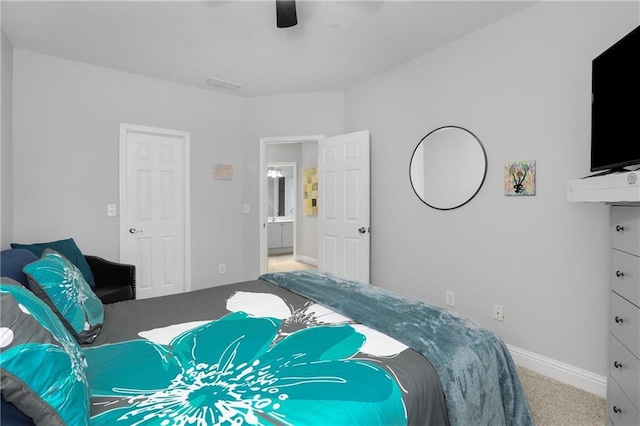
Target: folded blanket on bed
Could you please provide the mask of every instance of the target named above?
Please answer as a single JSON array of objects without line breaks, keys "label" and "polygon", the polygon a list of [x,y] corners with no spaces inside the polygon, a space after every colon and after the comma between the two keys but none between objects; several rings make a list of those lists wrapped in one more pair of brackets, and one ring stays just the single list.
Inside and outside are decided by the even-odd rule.
[{"label": "folded blanket on bed", "polygon": [[313,271],[296,271],[291,272],[263,274],[260,278],[313,300],[357,321],[384,333],[411,347],[425,356],[432,364],[439,374],[444,392],[451,425],[512,425],[525,426],[535,424],[512,359],[505,344],[494,333],[466,317],[374,286],[340,279]]}]

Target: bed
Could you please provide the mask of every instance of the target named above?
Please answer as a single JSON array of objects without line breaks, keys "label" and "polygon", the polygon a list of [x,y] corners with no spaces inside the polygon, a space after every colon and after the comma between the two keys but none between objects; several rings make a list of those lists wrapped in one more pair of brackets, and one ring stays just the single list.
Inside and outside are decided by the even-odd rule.
[{"label": "bed", "polygon": [[104,305],[103,323],[91,342],[83,344],[79,358],[86,362],[86,382],[89,394],[86,422],[95,425],[180,425],[265,424],[288,425],[304,424],[343,425],[533,425],[532,416],[510,355],[503,342],[487,329],[463,316],[373,286],[339,279],[312,270],[262,275],[259,279],[170,296]]}]

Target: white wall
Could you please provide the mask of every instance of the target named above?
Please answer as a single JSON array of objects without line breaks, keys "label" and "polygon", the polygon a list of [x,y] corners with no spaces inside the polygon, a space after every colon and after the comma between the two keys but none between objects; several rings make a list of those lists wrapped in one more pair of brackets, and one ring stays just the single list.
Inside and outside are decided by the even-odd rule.
[{"label": "white wall", "polygon": [[[118,202],[119,174],[119,123],[126,123],[187,131],[191,134],[191,227],[192,280],[194,289],[243,279],[243,243],[242,192],[243,188],[242,99],[232,96],[15,49],[14,56],[14,242],[32,242],[73,237],[84,252],[115,260],[119,259],[118,218],[106,217],[106,204]],[[233,181],[211,180],[214,163],[234,164],[235,171]],[[228,274],[219,276],[216,265],[225,262]]]},{"label": "white wall", "polygon": [[[608,208],[602,205],[576,205],[565,202],[565,181],[589,174],[591,59],[638,25],[638,2],[541,2],[515,15],[351,89],[345,94],[345,131],[371,129],[372,175],[372,283],[439,305],[444,305],[446,289],[456,292],[456,310],[477,319],[498,333],[507,343],[603,376],[607,373],[609,281],[609,260]],[[423,204],[413,192],[409,179],[409,159],[419,140],[431,130],[446,124],[463,126],[479,136],[488,154],[488,174],[482,189],[470,203],[454,211],[437,211]],[[520,160],[537,160],[537,195],[533,197],[507,197],[503,195],[504,162]],[[494,303],[504,305],[505,320],[502,324],[491,319]]]},{"label": "white wall", "polygon": [[245,102],[244,119],[244,147],[243,156],[245,163],[244,187],[243,192],[245,202],[250,204],[250,213],[244,215],[244,264],[245,280],[255,279],[259,274],[259,232],[261,224],[259,216],[259,138],[264,137],[273,137],[317,135],[333,136],[342,133],[344,113],[342,92],[324,92],[247,98]]},{"label": "white wall", "polygon": [[[262,97],[245,99],[16,49],[14,61],[14,140],[13,167],[15,216],[12,241],[30,242],[73,237],[84,252],[115,260],[119,259],[118,218],[106,217],[106,204],[118,203],[118,127],[120,122],[189,131],[191,135],[192,284],[194,289],[258,277],[259,271],[259,183],[258,170],[260,137],[321,134],[328,135],[341,134],[343,127],[343,96],[341,92],[315,93]],[[234,164],[233,181],[213,181],[211,175],[214,162]],[[227,275],[219,275],[216,268],[219,263],[226,263]],[[242,214],[242,203],[250,203],[250,214]]]},{"label": "white wall", "polygon": [[1,99],[1,133],[0,156],[1,165],[0,180],[0,249],[7,249],[13,238],[13,176],[12,118],[13,114],[13,47],[10,42],[3,29],[1,32]]}]

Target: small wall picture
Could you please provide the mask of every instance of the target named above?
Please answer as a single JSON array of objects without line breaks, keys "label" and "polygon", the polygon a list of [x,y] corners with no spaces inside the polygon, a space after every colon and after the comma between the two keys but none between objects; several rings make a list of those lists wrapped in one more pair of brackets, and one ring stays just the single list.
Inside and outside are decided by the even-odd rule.
[{"label": "small wall picture", "polygon": [[535,160],[527,161],[507,162],[505,163],[504,186],[505,195],[510,196],[531,196],[536,194],[536,184],[535,180],[536,168],[536,164]]},{"label": "small wall picture", "polygon": [[228,164],[218,163],[214,164],[213,173],[213,180],[233,180],[233,164]]},{"label": "small wall picture", "polygon": [[318,215],[318,210],[317,202],[318,194],[318,183],[317,168],[309,168],[303,170],[303,205],[304,209],[303,211],[304,215]]}]

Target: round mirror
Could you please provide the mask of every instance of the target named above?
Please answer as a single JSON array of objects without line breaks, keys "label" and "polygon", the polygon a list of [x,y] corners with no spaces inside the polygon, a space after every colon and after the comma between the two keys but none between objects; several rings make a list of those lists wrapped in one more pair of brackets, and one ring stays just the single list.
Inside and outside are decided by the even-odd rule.
[{"label": "round mirror", "polygon": [[487,160],[484,148],[479,139],[472,133],[464,128],[453,126],[446,126],[434,130],[425,136],[419,143],[413,153],[410,164],[410,178],[413,189],[420,199],[429,206],[436,209],[447,210],[458,208],[470,201],[480,189],[485,179],[487,167]]}]

